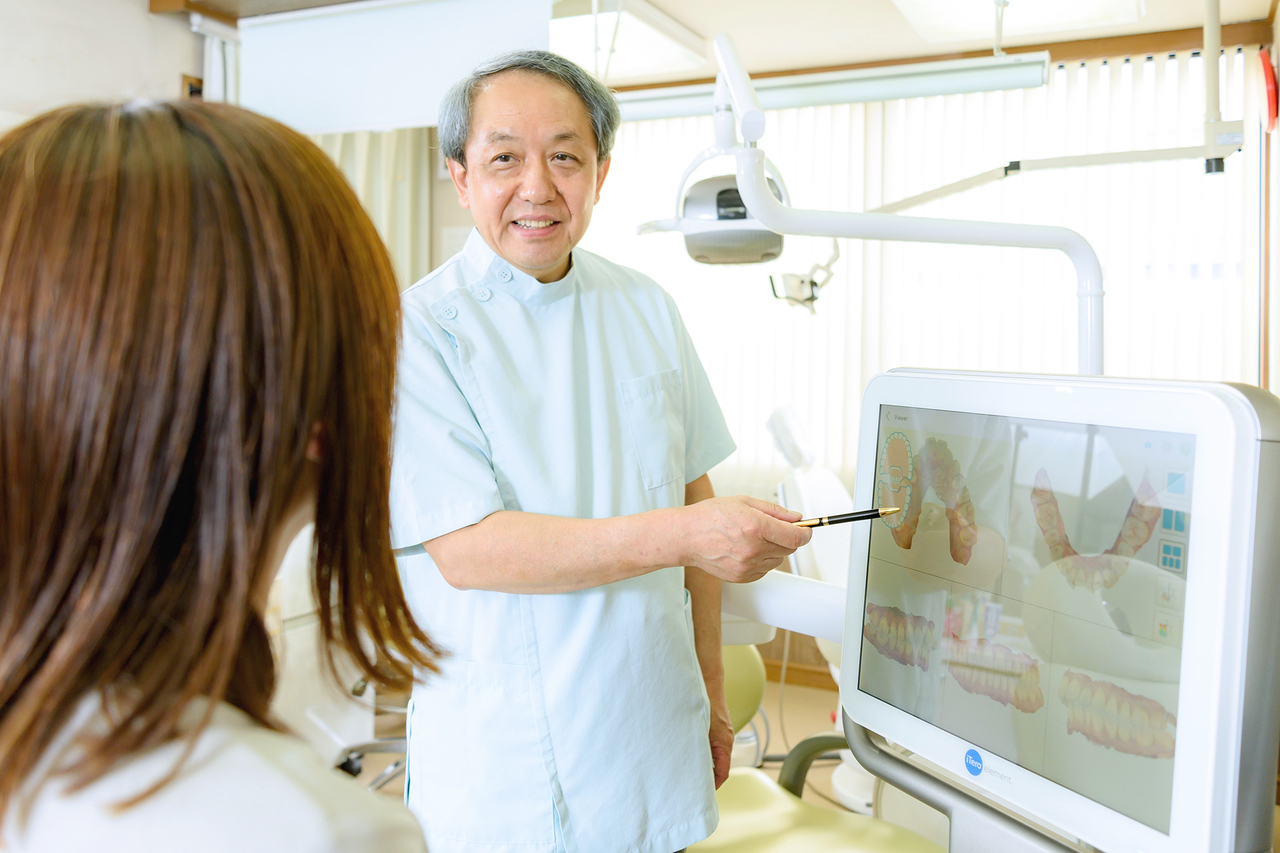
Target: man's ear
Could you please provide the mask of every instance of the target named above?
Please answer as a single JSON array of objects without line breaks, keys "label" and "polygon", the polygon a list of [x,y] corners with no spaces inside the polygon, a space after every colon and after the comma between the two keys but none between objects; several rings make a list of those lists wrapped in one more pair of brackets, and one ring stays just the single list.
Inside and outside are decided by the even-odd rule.
[{"label": "man's ear", "polygon": [[597,175],[595,199],[595,203],[599,202],[602,187],[609,170],[611,163],[611,157],[604,160],[599,166]]},{"label": "man's ear", "polygon": [[447,159],[446,164],[452,180],[458,193],[459,201],[460,205],[467,210],[470,206],[469,201],[467,174],[466,168],[455,160]]}]

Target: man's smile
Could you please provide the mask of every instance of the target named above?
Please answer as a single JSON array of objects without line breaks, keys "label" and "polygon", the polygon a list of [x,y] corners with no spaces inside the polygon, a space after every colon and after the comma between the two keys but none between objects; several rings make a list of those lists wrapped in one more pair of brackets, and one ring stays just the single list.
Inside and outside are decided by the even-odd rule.
[{"label": "man's smile", "polygon": [[519,220],[514,220],[512,224],[518,228],[526,231],[545,230],[559,224],[559,220],[549,220],[521,219]]}]

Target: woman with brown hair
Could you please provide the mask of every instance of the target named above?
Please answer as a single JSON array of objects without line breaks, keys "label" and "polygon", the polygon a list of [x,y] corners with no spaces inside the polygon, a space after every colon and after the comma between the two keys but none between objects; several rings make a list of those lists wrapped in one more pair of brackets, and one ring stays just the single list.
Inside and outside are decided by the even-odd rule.
[{"label": "woman with brown hair", "polygon": [[343,779],[268,718],[275,671],[263,618],[269,586],[291,538],[315,518],[315,581],[326,645],[343,648],[373,682],[402,690],[411,683],[415,666],[431,672],[438,652],[405,609],[389,542],[390,423],[400,306],[389,259],[368,218],[334,166],[308,140],[268,119],[229,106],[186,102],[67,108],[44,115],[0,137],[0,843],[11,850],[422,850],[421,832],[407,811]]}]

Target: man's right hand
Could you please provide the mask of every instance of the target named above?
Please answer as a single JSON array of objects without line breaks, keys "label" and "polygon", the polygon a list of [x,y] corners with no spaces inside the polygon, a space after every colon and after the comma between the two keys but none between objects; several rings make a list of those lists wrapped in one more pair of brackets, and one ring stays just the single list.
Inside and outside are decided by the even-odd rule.
[{"label": "man's right hand", "polygon": [[685,507],[682,522],[688,556],[683,565],[697,567],[726,582],[743,583],[757,580],[776,567],[790,554],[810,541],[812,529],[795,527],[793,523],[802,516],[773,503],[746,496],[711,498]]}]

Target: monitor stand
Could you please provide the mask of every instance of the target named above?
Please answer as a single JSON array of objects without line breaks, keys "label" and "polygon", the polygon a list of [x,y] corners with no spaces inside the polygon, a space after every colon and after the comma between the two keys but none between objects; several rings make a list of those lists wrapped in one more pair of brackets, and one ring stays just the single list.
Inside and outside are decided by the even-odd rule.
[{"label": "monitor stand", "polygon": [[964,791],[949,785],[896,755],[880,748],[872,742],[866,729],[853,722],[842,709],[843,728],[853,754],[866,769],[903,791],[947,815],[950,822],[949,853],[987,853],[996,849],[1003,853],[1079,853],[1079,848],[1069,847],[1041,833]]}]

